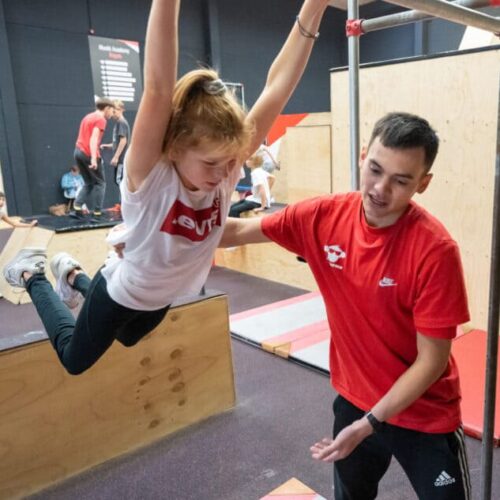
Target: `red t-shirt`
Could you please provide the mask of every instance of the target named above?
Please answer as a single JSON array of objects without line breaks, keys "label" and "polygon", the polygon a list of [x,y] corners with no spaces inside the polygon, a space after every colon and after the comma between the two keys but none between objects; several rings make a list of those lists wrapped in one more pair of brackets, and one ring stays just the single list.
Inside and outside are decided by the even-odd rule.
[{"label": "red t-shirt", "polygon": [[100,158],[99,146],[107,123],[105,118],[99,113],[96,111],[91,113],[90,113],[83,118],[80,125],[78,137],[76,143],[76,147],[82,151],[88,156],[91,157],[90,144],[90,139],[94,128],[97,127],[100,132],[98,140],[97,154],[97,158]]},{"label": "red t-shirt", "polygon": [[[469,320],[466,292],[458,247],[441,223],[421,207],[412,202],[406,212],[393,226],[375,229],[366,224],[359,191],[347,194],[323,196],[292,205],[262,219],[262,230],[267,237],[307,260],[324,298],[331,332],[330,359],[331,381],[336,390],[353,404],[366,411],[376,403],[415,360],[417,355],[416,333],[450,338],[455,335],[456,326]],[[457,367],[452,357],[445,372],[422,396],[406,409],[388,421],[394,425],[430,433],[451,432],[460,424],[460,391]]]}]

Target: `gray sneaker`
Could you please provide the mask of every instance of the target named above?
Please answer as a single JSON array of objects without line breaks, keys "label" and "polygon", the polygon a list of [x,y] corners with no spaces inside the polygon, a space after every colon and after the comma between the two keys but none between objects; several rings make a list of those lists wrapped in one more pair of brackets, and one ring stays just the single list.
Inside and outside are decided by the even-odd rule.
[{"label": "gray sneaker", "polygon": [[82,295],[68,283],[67,278],[68,274],[75,269],[82,269],[80,263],[73,258],[72,256],[65,252],[61,252],[53,256],[50,262],[51,271],[56,279],[56,284],[55,291],[64,303],[71,309],[76,308],[82,300]]},{"label": "gray sneaker", "polygon": [[46,259],[46,252],[45,248],[38,247],[36,248],[25,248],[19,251],[17,255],[4,267],[3,272],[4,278],[11,286],[26,289],[26,283],[23,277],[23,272],[28,272],[32,274],[41,274],[45,273]]}]

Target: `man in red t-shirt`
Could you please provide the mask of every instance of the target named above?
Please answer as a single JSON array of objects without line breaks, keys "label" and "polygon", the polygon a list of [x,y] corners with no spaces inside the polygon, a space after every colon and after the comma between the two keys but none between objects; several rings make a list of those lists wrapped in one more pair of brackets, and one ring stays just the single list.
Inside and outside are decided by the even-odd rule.
[{"label": "man in red t-shirt", "polygon": [[81,219],[83,216],[82,210],[83,204],[86,204],[88,209],[92,212],[94,217],[100,217],[104,199],[106,182],[105,184],[104,168],[100,155],[100,145],[107,121],[113,114],[114,104],[112,100],[104,98],[96,100],[96,110],[86,115],[82,120],[80,124],[79,131],[74,153],[74,157],[85,183],[78,193],[74,203],[74,216]]},{"label": "man in red t-shirt", "polygon": [[297,203],[261,219],[229,219],[220,246],[273,241],[305,259],[313,272],[325,303],[331,332],[330,353],[331,382],[338,394],[334,404],[334,439],[326,438],[310,447],[313,458],[334,463],[334,490],[336,500],[376,498],[379,483],[394,456],[407,474],[419,498],[456,500],[470,498],[470,482],[460,412],[460,388],[456,364],[450,352],[457,325],[470,320],[458,247],[441,223],[411,199],[414,195],[425,191],[433,175],[429,171],[437,154],[439,139],[426,120],[406,113],[390,113],[376,123],[368,147],[360,154],[361,186],[359,192],[322,196]]}]

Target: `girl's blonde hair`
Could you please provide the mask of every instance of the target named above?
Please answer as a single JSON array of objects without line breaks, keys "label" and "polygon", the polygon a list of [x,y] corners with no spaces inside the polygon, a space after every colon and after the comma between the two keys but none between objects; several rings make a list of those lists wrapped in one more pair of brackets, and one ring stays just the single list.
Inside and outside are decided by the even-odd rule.
[{"label": "girl's blonde hair", "polygon": [[208,142],[227,144],[228,150],[235,153],[242,158],[248,149],[252,134],[252,127],[245,121],[246,112],[238,102],[231,91],[227,89],[220,79],[216,71],[209,69],[198,69],[188,73],[178,80],[174,89],[172,111],[165,138],[163,151],[168,154],[196,147]]}]

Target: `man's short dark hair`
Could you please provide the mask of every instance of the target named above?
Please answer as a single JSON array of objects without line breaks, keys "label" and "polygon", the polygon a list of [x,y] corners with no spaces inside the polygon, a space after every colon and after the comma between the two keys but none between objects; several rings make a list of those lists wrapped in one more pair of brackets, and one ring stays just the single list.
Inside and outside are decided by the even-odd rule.
[{"label": "man's short dark hair", "polygon": [[425,119],[413,114],[400,112],[392,112],[379,119],[375,125],[370,140],[369,147],[377,137],[384,147],[396,149],[405,149],[423,147],[425,154],[425,165],[429,171],[437,155],[439,144],[439,139],[435,131]]},{"label": "man's short dark hair", "polygon": [[95,103],[96,108],[101,111],[105,109],[106,107],[110,107],[114,108],[114,102],[111,100],[107,98],[98,98]]}]

